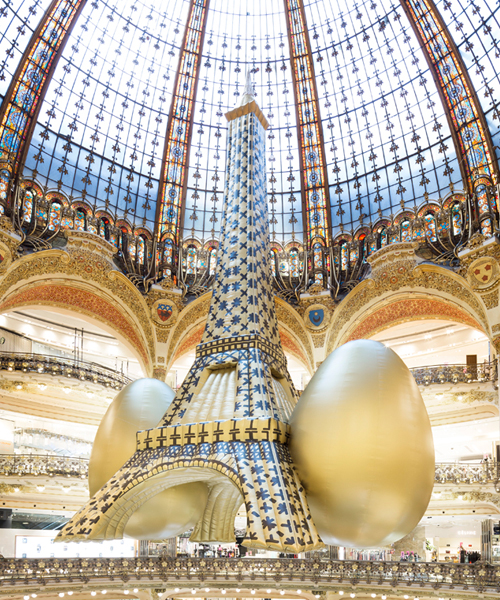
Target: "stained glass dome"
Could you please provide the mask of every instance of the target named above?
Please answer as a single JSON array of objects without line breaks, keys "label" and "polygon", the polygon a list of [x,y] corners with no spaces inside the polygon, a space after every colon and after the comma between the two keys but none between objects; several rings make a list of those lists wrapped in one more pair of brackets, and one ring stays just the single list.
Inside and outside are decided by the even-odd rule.
[{"label": "stained glass dome", "polygon": [[[33,122],[18,138],[27,147],[17,157],[18,177],[42,192],[59,192],[73,209],[84,214],[152,236],[168,233],[177,244],[193,239],[201,246],[219,237],[225,166],[227,125],[224,115],[238,104],[249,71],[257,101],[268,121],[266,159],[271,240],[283,248],[292,243],[309,245],[318,237],[328,246],[333,240],[358,238],[410,215],[424,218],[425,206],[443,207],[446,199],[463,192],[462,201],[475,190],[471,178],[486,174],[496,184],[498,129],[498,61],[499,3],[463,0],[361,0],[354,2],[339,0],[161,0],[152,4],[138,0],[16,0],[2,0],[1,91],[6,106],[23,61],[31,61],[32,72],[45,59],[44,72],[32,77],[29,90],[41,96],[32,110]],[[23,127],[27,118],[4,116],[3,158],[9,157],[5,127]],[[53,55],[35,48],[33,40],[44,35],[54,47]],[[52,18],[46,33],[40,27]]]}]

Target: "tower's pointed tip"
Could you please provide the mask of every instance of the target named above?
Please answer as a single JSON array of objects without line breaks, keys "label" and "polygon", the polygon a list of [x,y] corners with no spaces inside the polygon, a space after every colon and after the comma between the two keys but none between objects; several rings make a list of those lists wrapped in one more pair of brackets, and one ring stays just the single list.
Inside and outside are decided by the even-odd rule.
[{"label": "tower's pointed tip", "polygon": [[253,86],[251,79],[251,69],[247,70],[246,81],[243,91],[242,98],[239,106],[243,106],[253,101],[255,97]]}]

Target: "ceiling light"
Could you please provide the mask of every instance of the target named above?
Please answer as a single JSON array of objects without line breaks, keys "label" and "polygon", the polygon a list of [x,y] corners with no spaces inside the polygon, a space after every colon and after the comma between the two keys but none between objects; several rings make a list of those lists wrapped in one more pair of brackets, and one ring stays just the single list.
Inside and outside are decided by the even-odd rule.
[{"label": "ceiling light", "polygon": [[64,597],[65,594],[62,592],[61,591],[58,595],[60,596],[58,597],[62,597],[60,598]]},{"label": "ceiling light", "polygon": [[283,595],[285,594],[285,591],[284,590],[280,590],[280,594]]},{"label": "ceiling light", "polygon": [[174,592],[179,592],[180,591],[179,588],[175,588]]},{"label": "ceiling light", "polygon": [[36,598],[37,596],[37,594],[36,593],[32,593],[31,596],[32,598]]},{"label": "ceiling light", "polygon": [[222,594],[225,594],[226,592],[226,591],[224,588],[222,591]]},{"label": "ceiling light", "polygon": [[372,593],[371,596],[372,598],[376,598],[376,594],[374,593]]},{"label": "ceiling light", "polygon": [[193,595],[197,592],[196,591],[195,589],[192,589],[191,592]]},{"label": "ceiling light", "polygon": [[210,592],[210,588],[206,587],[208,588],[205,588],[205,592],[208,592],[206,593]]},{"label": "ceiling light", "polygon": [[267,588],[266,593],[270,594],[272,592],[270,591],[272,590],[268,589]]},{"label": "ceiling light", "polygon": [[236,588],[236,592],[238,592],[239,594],[240,590],[239,588],[238,588]]},{"label": "ceiling light", "polygon": [[73,593],[73,591],[68,591],[67,593],[70,597]]},{"label": "ceiling light", "polygon": [[24,598],[24,600],[29,600],[30,599],[29,595],[25,595]]},{"label": "ceiling light", "polygon": [[381,596],[382,600],[386,600],[387,596],[385,594]]},{"label": "ceiling light", "polygon": [[355,593],[350,593],[350,597],[353,598],[355,598]]},{"label": "ceiling light", "polygon": [[301,590],[299,588],[297,591],[297,594],[301,594]]},{"label": "ceiling light", "polygon": [[251,590],[251,594],[255,594],[255,590],[253,590],[255,589]]},{"label": "ceiling light", "polygon": [[45,486],[41,485],[37,485],[37,487],[36,485],[37,491],[42,492],[45,490]]},{"label": "ceiling light", "polygon": [[126,595],[130,594],[129,593],[129,590],[124,590],[123,594],[124,593]]},{"label": "ceiling light", "polygon": [[133,591],[134,593],[138,593],[139,590],[136,588],[134,588]]},{"label": "ceiling light", "polygon": [[95,596],[96,594],[95,590],[94,592],[93,590],[91,593],[92,596]]}]

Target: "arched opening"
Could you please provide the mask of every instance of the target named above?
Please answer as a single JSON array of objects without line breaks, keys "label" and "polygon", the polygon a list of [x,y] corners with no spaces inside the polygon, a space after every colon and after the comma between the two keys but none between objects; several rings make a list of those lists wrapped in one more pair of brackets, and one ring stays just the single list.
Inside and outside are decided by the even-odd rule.
[{"label": "arched opening", "polygon": [[75,213],[75,216],[74,227],[76,231],[85,231],[86,229],[86,213],[82,208],[78,208]]},{"label": "arched opening", "polygon": [[61,219],[62,205],[58,202],[52,202],[50,210],[49,217],[48,229],[52,231],[58,230],[61,224]]},{"label": "arched opening", "polygon": [[391,326],[370,336],[394,350],[412,371],[426,405],[433,429],[437,463],[453,463],[457,461],[472,463],[482,461],[485,455],[492,455],[492,441],[498,439],[498,408],[493,399],[496,395],[496,359],[486,336],[483,332],[467,324],[445,319],[417,319]]}]

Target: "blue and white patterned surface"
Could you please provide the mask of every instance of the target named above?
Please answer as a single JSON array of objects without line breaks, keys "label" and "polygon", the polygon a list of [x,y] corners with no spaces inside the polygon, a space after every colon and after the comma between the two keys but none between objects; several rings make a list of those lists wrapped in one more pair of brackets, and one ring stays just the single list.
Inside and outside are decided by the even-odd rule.
[{"label": "blue and white patterned surface", "polygon": [[[181,425],[193,424],[193,438],[197,439],[195,430],[206,429],[210,424],[242,419],[261,424],[267,418],[286,424],[296,401],[296,393],[289,376],[279,337],[269,261],[269,239],[265,176],[265,130],[254,112],[248,111],[230,121],[223,219],[223,235],[216,272],[215,287],[205,332],[194,363],[158,428],[147,433],[148,439],[167,439],[163,433]],[[286,444],[268,439],[256,439],[250,428],[241,427],[239,433],[212,443],[181,443],[164,447],[159,443],[139,450],[61,531],[60,538],[68,540],[113,538],[120,536],[129,517],[138,506],[159,491],[180,483],[203,480],[209,482],[210,491],[206,509],[191,537],[193,541],[234,541],[234,516],[243,502],[247,512],[246,546],[296,553],[321,547],[322,543],[312,520],[305,495]],[[233,370],[237,371],[234,388],[217,386],[217,382]],[[224,396],[211,392],[224,388]],[[210,393],[202,396],[208,385]]]}]

